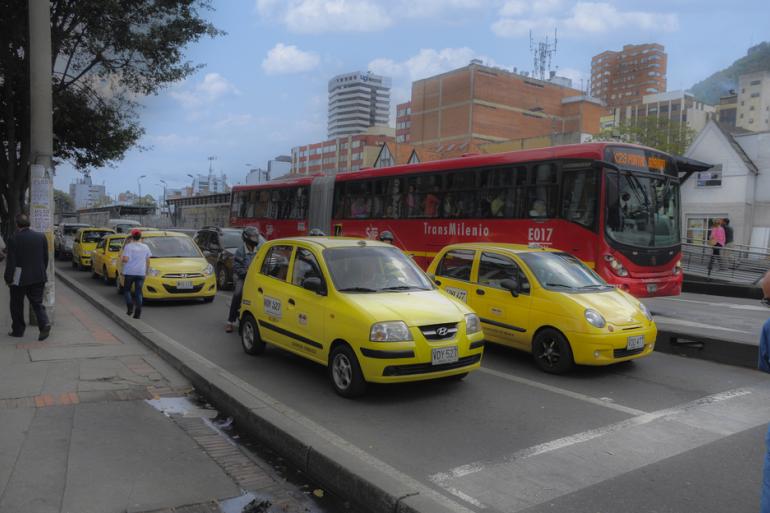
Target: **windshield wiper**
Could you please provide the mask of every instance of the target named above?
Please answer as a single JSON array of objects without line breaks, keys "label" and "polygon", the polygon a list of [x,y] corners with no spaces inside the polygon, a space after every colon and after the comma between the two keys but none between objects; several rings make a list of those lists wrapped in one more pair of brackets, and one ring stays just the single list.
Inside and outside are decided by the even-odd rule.
[{"label": "windshield wiper", "polygon": [[385,291],[406,290],[416,289],[421,290],[431,290],[426,288],[415,286],[403,285],[399,285],[401,286],[395,286],[385,287],[378,289],[381,291]]},{"label": "windshield wiper", "polygon": [[369,288],[363,287],[346,287],[348,288],[343,288],[337,290],[340,292],[377,292],[377,290]]},{"label": "windshield wiper", "polygon": [[603,288],[608,286],[609,285],[601,284],[591,284],[589,285],[581,286],[580,289],[590,289]]},{"label": "windshield wiper", "polygon": [[565,284],[557,283],[547,283],[544,285],[551,287],[557,287],[573,289],[575,288],[573,287]]}]

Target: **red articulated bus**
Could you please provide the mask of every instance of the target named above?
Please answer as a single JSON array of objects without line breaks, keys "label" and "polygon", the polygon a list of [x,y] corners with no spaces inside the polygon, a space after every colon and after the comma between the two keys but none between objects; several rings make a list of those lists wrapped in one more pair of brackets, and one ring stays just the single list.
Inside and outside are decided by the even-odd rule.
[{"label": "red articulated bus", "polygon": [[413,256],[424,269],[445,245],[458,242],[505,242],[553,247],[576,255],[609,282],[639,297],[680,294],[682,282],[680,259],[680,177],[709,168],[706,164],[672,156],[646,147],[616,143],[591,143],[486,155],[479,155],[325,176],[313,176],[233,188],[231,219],[232,226],[254,225],[269,238],[304,235],[315,227],[328,234],[377,238],[384,230],[392,233],[395,244]]}]

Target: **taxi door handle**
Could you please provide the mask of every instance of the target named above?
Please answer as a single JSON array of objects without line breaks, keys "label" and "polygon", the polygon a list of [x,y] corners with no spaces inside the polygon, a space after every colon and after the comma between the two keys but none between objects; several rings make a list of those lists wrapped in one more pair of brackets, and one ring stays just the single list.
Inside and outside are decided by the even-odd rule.
[{"label": "taxi door handle", "polygon": [[288,303],[293,306],[295,305],[295,303],[294,299],[290,298],[289,300],[288,298]]},{"label": "taxi door handle", "polygon": [[477,295],[484,295],[485,293],[486,292],[482,289],[477,289],[476,291]]},{"label": "taxi door handle", "polygon": [[261,294],[263,293],[263,289],[260,287],[256,290]]}]

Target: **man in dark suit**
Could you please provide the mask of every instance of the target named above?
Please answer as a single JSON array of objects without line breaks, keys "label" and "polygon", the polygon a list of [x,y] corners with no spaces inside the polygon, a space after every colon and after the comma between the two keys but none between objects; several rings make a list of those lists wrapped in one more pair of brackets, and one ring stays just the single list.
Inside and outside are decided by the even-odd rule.
[{"label": "man in dark suit", "polygon": [[8,334],[13,337],[22,337],[26,326],[24,319],[24,297],[27,297],[36,317],[40,331],[38,340],[45,340],[50,334],[51,326],[45,308],[42,303],[45,284],[47,280],[46,270],[48,265],[48,244],[45,235],[31,230],[28,216],[19,213],[16,218],[17,231],[14,237],[9,240],[8,245],[6,268],[4,278],[10,289],[10,307],[12,322],[12,331]]}]

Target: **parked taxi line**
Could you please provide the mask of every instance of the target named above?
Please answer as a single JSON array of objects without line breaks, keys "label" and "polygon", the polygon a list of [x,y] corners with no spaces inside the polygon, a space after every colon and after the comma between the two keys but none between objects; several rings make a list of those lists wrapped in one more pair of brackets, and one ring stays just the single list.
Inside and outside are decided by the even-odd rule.
[{"label": "parked taxi line", "polygon": [[520,450],[498,461],[469,463],[427,477],[430,481],[449,493],[481,509],[490,508],[513,513],[544,503],[649,465],[767,423],[770,418],[770,387],[764,384],[720,392],[678,406],[641,414],[612,424],[546,442]]}]

